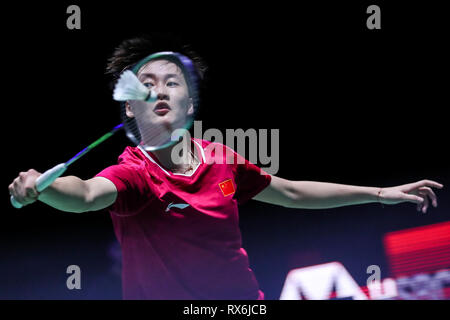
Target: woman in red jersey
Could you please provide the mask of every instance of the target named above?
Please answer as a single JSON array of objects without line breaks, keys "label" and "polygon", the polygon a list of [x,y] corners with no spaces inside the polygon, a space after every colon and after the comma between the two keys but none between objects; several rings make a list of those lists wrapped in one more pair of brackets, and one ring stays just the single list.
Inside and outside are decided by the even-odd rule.
[{"label": "woman in red jersey", "polygon": [[[108,208],[118,241],[121,245],[123,260],[122,278],[124,299],[264,299],[264,295],[249,265],[248,257],[242,245],[238,221],[238,205],[252,199],[285,207],[310,209],[329,208],[375,202],[394,204],[405,202],[417,203],[418,210],[426,211],[430,205],[437,206],[436,197],[432,188],[442,188],[441,184],[429,180],[388,188],[364,187],[309,181],[292,181],[267,174],[255,165],[242,158],[226,146],[199,139],[191,139],[190,148],[184,155],[182,163],[174,161],[171,156],[176,144],[154,152],[141,147],[127,147],[119,158],[118,164],[104,169],[92,179],[85,180],[72,176],[58,178],[51,186],[39,194],[35,188],[35,181],[41,174],[32,169],[19,175],[9,187],[10,194],[24,206],[39,200],[61,211],[74,212],[95,211]],[[194,111],[189,87],[182,70],[175,60],[157,59],[144,64],[137,72],[138,79],[157,93],[157,101],[150,103],[146,121],[175,123],[193,115]],[[108,71],[117,75],[156,51],[151,42],[143,38],[136,38],[123,42],[110,60]],[[133,119],[135,110],[143,107],[142,102],[132,101],[126,103],[126,115]],[[207,151],[213,145],[215,150],[224,149],[220,161]]]}]

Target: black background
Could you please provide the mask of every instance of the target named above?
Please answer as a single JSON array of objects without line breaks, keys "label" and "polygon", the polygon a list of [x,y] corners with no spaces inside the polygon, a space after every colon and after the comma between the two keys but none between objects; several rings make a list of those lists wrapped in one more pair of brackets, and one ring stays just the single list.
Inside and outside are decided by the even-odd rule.
[{"label": "black background", "polygon": [[[3,94],[4,123],[2,160],[4,164],[2,222],[0,226],[0,299],[120,299],[120,277],[112,269],[111,247],[116,244],[108,213],[64,214],[38,203],[20,210],[10,207],[7,187],[19,172],[33,168],[41,172],[67,159],[119,123],[118,105],[112,101],[108,80],[104,73],[107,58],[122,40],[146,32],[167,32],[183,38],[202,56],[209,66],[199,117],[205,128],[280,129],[280,169],[277,176],[293,180],[312,180],[371,186],[390,186],[427,178],[449,185],[450,176],[448,145],[448,91],[449,51],[444,9],[435,4],[406,2],[394,4],[379,2],[382,12],[382,30],[367,30],[366,25],[368,3],[322,2],[291,4],[259,3],[243,7],[242,3],[223,2],[195,7],[166,2],[91,3],[79,1],[55,3],[16,3],[3,12],[2,28]],[[439,207],[421,216],[410,203],[382,208],[378,204],[314,211],[285,209],[252,201],[241,207],[241,223],[244,245],[249,254],[251,264],[268,299],[278,299],[287,272],[293,268],[333,261],[341,261],[360,285],[365,285],[367,265],[380,264],[383,278],[390,275],[381,238],[386,232],[449,220],[449,189],[438,190]],[[67,173],[87,179],[114,163],[128,142],[125,137],[117,135],[74,164]],[[67,291],[65,268],[73,263],[82,268],[83,290]],[[68,30],[66,9],[72,3],[81,7],[81,30]]]}]

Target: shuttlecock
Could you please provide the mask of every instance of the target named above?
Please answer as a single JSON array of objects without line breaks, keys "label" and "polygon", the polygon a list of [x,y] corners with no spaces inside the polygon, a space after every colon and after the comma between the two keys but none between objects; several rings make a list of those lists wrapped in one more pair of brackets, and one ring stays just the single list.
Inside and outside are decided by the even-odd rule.
[{"label": "shuttlecock", "polygon": [[128,70],[123,72],[116,84],[113,95],[113,99],[117,101],[140,100],[148,102],[156,101],[157,97],[156,93],[143,85],[132,71]]}]

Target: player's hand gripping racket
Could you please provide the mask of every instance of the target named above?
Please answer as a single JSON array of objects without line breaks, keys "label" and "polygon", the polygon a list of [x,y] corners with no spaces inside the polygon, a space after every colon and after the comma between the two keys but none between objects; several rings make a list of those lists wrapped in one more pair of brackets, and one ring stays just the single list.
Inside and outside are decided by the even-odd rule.
[{"label": "player's hand gripping racket", "polygon": [[[43,173],[36,181],[36,191],[42,192],[67,170],[70,165],[94,148],[112,136],[121,129],[125,129],[127,137],[135,144],[147,151],[152,151],[165,148],[178,141],[172,139],[172,133],[178,129],[189,129],[193,122],[198,102],[198,75],[192,61],[184,55],[173,52],[160,52],[151,55],[140,61],[130,69],[123,72],[116,84],[113,95],[114,100],[121,102],[121,111],[122,123],[118,125],[77,154],[68,161],[57,165]],[[169,111],[165,114],[155,113],[158,97],[156,92],[145,86],[136,76],[139,70],[151,60],[167,60],[175,64],[179,68],[180,82],[185,81],[189,104],[181,108],[190,109],[195,111],[191,114],[180,112],[164,118],[171,110],[169,103],[164,102]],[[16,208],[21,208],[22,204],[11,195],[11,203]]]}]

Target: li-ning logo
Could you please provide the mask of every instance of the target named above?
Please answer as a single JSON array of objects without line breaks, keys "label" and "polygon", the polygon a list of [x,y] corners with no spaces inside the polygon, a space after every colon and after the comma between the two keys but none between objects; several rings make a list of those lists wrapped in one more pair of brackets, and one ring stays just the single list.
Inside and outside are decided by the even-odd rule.
[{"label": "li-ning logo", "polygon": [[188,207],[190,205],[188,204],[182,204],[184,203],[174,204],[173,202],[169,204],[166,209],[165,212],[167,212],[172,208],[184,209]]}]

